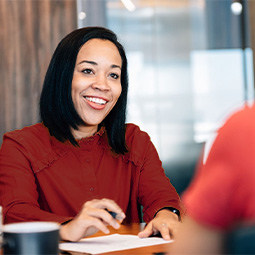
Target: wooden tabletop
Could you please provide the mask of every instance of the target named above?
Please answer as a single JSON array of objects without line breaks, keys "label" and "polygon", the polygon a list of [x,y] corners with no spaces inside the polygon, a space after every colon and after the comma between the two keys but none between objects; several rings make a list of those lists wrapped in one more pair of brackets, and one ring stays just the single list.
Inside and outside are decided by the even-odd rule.
[{"label": "wooden tabletop", "polygon": [[[150,246],[132,249],[112,252],[102,253],[102,255],[132,255],[141,255],[139,254],[148,255],[156,255],[156,254],[160,255],[166,253],[169,249],[171,245],[171,243],[167,243],[167,244],[154,245]],[[129,225],[121,225],[120,229],[116,230],[112,228],[109,227],[110,233],[111,234],[116,234],[114,233],[123,234],[132,234],[137,235],[143,227],[145,225],[141,224],[133,224]],[[70,252],[71,255],[78,255],[85,254],[87,253]],[[90,237],[101,236],[102,232],[100,232]]]}]

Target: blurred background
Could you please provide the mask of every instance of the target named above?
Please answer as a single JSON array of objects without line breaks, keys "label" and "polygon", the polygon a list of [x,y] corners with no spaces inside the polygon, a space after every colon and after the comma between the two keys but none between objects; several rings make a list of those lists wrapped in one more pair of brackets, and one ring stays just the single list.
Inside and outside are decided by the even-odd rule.
[{"label": "blurred background", "polygon": [[253,49],[255,45],[255,0],[116,0],[0,0],[0,138],[0,145],[5,132],[39,122],[38,108],[39,98],[45,73],[54,50],[59,42],[66,34],[79,27],[98,25],[108,27],[116,33],[126,50],[129,66],[129,77],[130,85],[128,103],[128,122],[136,123],[143,130],[148,132],[158,151],[167,175],[180,194],[185,190],[192,176],[204,144],[214,136],[216,130],[234,110],[252,102],[254,98],[254,54]]}]

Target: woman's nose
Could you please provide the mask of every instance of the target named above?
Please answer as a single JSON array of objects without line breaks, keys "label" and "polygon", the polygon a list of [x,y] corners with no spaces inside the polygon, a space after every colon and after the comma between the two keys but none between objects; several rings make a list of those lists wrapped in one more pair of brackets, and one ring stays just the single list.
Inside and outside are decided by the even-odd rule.
[{"label": "woman's nose", "polygon": [[109,90],[109,86],[108,84],[107,77],[106,77],[103,75],[98,75],[94,81],[92,85],[93,88],[96,89],[105,90]]}]

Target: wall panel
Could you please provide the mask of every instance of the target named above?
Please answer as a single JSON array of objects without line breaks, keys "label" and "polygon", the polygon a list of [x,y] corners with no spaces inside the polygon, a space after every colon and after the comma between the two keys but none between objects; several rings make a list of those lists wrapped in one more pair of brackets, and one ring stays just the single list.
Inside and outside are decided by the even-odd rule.
[{"label": "wall panel", "polygon": [[0,143],[2,140],[2,135],[8,131],[38,122],[38,106],[40,93],[45,73],[54,50],[60,40],[68,33],[77,27],[76,10],[76,0],[0,0],[0,23],[2,27],[0,30],[0,123]]}]

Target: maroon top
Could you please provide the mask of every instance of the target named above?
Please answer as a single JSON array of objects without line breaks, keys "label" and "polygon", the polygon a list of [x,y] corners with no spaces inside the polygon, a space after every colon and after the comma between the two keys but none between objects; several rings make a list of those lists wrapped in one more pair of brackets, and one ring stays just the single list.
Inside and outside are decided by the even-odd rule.
[{"label": "maroon top", "polygon": [[0,203],[3,207],[4,223],[23,221],[52,221],[63,222],[75,216],[80,210],[83,204],[88,200],[106,198],[114,200],[123,210],[127,216],[126,222],[139,222],[139,204],[143,205],[144,221],[149,222],[160,208],[167,207],[173,207],[180,210],[179,197],[174,188],[166,177],[156,150],[147,133],[143,132],[133,124],[127,124],[126,135],[126,140],[129,151],[125,156],[114,154],[107,143],[107,138],[104,128],[93,136],[78,141],[81,147],[76,147],[67,142],[63,143],[49,135],[48,129],[41,123],[5,134],[0,153]]}]

